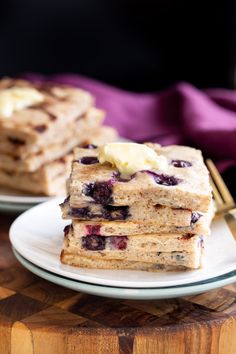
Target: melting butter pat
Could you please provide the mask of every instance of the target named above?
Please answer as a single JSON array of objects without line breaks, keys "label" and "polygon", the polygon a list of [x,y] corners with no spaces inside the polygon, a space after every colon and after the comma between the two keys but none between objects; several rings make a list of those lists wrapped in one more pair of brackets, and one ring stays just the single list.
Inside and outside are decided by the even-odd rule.
[{"label": "melting butter pat", "polygon": [[0,117],[2,117],[7,118],[11,116],[14,111],[18,111],[32,105],[40,103],[44,101],[44,97],[40,92],[33,88],[27,87],[13,87],[15,88],[11,88],[0,91]]},{"label": "melting butter pat", "polygon": [[168,165],[166,157],[162,155],[159,155],[153,150],[147,146],[142,144],[132,143],[107,143],[99,148],[99,152],[98,159],[101,164],[108,162],[113,166],[117,168],[123,178],[127,178],[138,171],[145,170],[161,169],[162,170],[166,169],[167,165]]}]

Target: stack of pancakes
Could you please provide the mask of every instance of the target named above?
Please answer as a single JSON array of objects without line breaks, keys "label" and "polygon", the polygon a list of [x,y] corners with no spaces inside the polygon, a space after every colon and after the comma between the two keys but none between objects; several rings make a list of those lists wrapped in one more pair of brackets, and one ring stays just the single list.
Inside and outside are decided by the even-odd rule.
[{"label": "stack of pancakes", "polygon": [[80,89],[45,83],[33,84],[23,80],[5,79],[0,81],[0,185],[36,194],[52,195],[65,194],[66,188],[66,180],[70,173],[73,148],[80,145],[94,144],[99,145],[105,142],[116,140],[117,136],[115,130],[109,127],[101,126],[104,118],[104,112],[94,107],[94,98],[87,92]]},{"label": "stack of pancakes", "polygon": [[158,156],[163,155],[166,159],[168,167],[164,170],[158,169],[146,170],[142,168],[129,178],[124,180],[117,169],[107,162],[101,165],[98,158],[99,153],[98,149],[76,148],[69,184],[69,196],[61,206],[64,219],[72,219],[72,224],[65,228],[64,246],[61,255],[61,259],[63,263],[81,267],[115,269],[130,269],[156,271],[162,269],[167,270],[196,269],[202,266],[205,239],[210,232],[210,225],[213,215],[212,195],[207,168],[204,164],[200,151],[189,147],[181,146],[172,146],[162,147],[157,144],[147,144]]}]

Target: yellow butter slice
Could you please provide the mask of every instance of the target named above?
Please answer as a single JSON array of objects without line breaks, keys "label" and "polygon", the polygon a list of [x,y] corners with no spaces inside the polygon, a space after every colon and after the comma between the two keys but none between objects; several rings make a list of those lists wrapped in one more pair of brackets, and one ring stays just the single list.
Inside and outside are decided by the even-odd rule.
[{"label": "yellow butter slice", "polygon": [[30,106],[33,105],[40,103],[44,101],[44,97],[40,92],[33,88],[27,87],[15,87],[11,88],[0,91],[0,117],[8,118],[12,115],[14,111],[18,111]]},{"label": "yellow butter slice", "polygon": [[168,163],[166,157],[162,155],[159,155],[153,150],[147,146],[142,144],[132,143],[108,143],[104,145],[99,148],[99,152],[98,159],[101,164],[108,162],[113,166],[117,168],[123,178],[127,178],[133,174],[139,171],[144,170],[162,170],[166,169]]}]

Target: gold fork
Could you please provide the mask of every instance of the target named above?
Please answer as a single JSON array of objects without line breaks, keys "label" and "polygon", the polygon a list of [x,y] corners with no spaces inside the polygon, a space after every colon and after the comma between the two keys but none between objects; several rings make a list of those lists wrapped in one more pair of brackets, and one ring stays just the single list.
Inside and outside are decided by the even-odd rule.
[{"label": "gold fork", "polygon": [[223,214],[235,207],[235,202],[226,185],[212,160],[208,159],[207,158],[206,162],[208,169],[210,173],[210,180],[213,192],[213,194],[216,205],[217,211],[216,209],[216,214]]},{"label": "gold fork", "polygon": [[212,160],[208,159],[205,161],[210,172],[210,180],[213,192],[213,196],[216,204],[216,217],[220,216],[224,216],[228,226],[233,236],[236,241],[236,219],[233,215],[236,210],[235,206],[236,204],[226,185],[218,171]]}]

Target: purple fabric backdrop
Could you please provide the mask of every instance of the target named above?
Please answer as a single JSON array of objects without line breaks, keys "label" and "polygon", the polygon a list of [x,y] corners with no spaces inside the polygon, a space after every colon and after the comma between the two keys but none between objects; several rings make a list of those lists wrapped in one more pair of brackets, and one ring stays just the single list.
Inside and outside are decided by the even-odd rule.
[{"label": "purple fabric backdrop", "polygon": [[107,112],[105,123],[116,128],[121,136],[131,139],[138,142],[149,141],[157,142],[164,145],[169,144],[188,144],[202,149],[206,157],[211,157],[218,163],[218,167],[223,171],[230,166],[236,165],[236,92],[222,89],[212,89],[201,91],[186,83],[179,83],[162,92],[138,94],[124,91],[94,80],[73,74],[59,74],[48,77],[32,74],[26,74],[24,77],[31,80],[49,80],[54,82],[76,86],[83,88],[91,92],[96,98],[96,105]]}]

